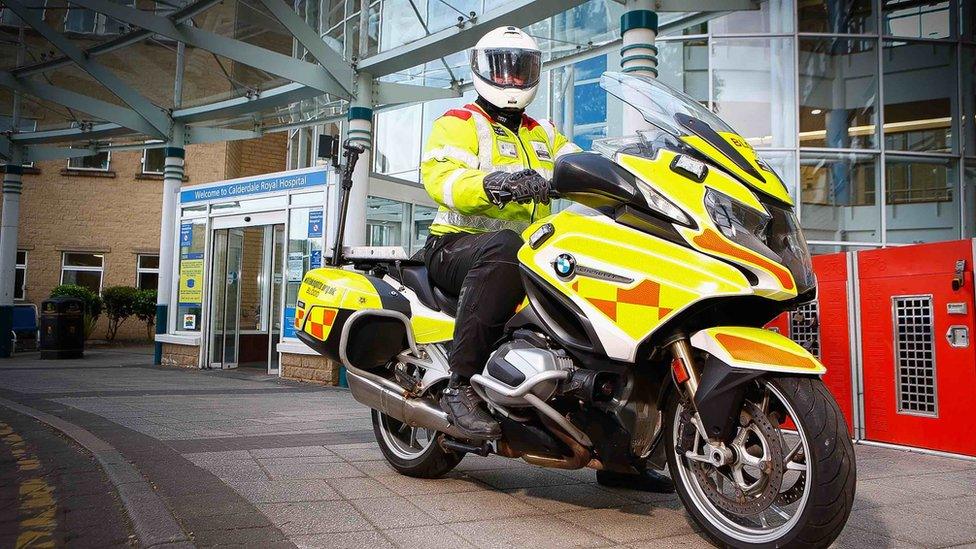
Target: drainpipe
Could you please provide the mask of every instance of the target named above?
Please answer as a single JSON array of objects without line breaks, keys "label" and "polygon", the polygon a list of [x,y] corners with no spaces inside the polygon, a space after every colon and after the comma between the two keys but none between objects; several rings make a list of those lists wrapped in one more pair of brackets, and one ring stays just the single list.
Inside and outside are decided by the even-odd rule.
[{"label": "drainpipe", "polygon": [[[620,51],[622,72],[630,74],[656,78],[658,74],[657,67],[657,58],[658,50],[654,43],[658,29],[658,16],[653,10],[653,0],[628,0],[625,4],[626,11],[621,15],[621,26],[622,46]],[[631,135],[640,130],[649,129],[649,125],[637,111],[626,104],[623,113],[624,118],[622,126],[624,135]]]}]

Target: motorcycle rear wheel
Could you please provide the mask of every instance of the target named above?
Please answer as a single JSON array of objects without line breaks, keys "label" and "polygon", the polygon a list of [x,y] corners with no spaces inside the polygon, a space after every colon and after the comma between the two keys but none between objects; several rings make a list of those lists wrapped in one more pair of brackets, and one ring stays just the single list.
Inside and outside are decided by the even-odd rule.
[{"label": "motorcycle rear wheel", "polygon": [[441,433],[421,428],[414,428],[375,410],[371,410],[374,435],[382,453],[392,468],[402,475],[418,478],[432,479],[441,477],[458,465],[464,456],[442,449],[437,439]]},{"label": "motorcycle rear wheel", "polygon": [[[849,516],[854,499],[856,474],[853,448],[843,415],[821,380],[816,378],[772,375],[757,379],[740,414],[739,430],[731,445],[735,457],[733,464],[717,468],[710,464],[696,461],[678,453],[679,437],[684,432],[684,447],[693,438],[692,448],[704,448],[703,443],[687,420],[677,394],[672,393],[665,408],[665,431],[669,470],[683,504],[693,519],[719,547],[826,547],[840,534]],[[699,451],[685,449],[694,455]]]}]

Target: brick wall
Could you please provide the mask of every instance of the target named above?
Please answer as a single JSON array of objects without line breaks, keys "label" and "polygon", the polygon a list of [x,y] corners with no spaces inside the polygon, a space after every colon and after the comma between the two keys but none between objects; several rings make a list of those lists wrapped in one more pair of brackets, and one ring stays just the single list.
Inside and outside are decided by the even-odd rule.
[{"label": "brick wall", "polygon": [[321,356],[282,353],[281,358],[281,375],[286,378],[326,385],[338,385],[339,364]]},{"label": "brick wall", "polygon": [[285,170],[287,159],[287,132],[278,132],[265,135],[258,139],[246,140],[231,142],[227,144],[225,171],[228,179],[253,176]]},{"label": "brick wall", "polygon": [[[18,248],[27,251],[26,303],[40,303],[61,280],[62,251],[104,253],[102,288],[119,285],[136,286],[137,253],[158,254],[162,187],[161,176],[141,175],[142,151],[113,152],[108,172],[85,172],[66,170],[67,162],[63,160],[38,163],[37,169],[24,175],[18,241]],[[223,179],[225,143],[187,146],[186,172],[189,185]],[[146,340],[145,324],[131,317],[121,328],[117,338]],[[107,322],[103,314],[91,338],[104,338]]]},{"label": "brick wall", "polygon": [[188,368],[197,368],[199,359],[199,346],[191,345],[179,345],[164,343],[162,351],[162,364],[166,366],[172,366]]}]

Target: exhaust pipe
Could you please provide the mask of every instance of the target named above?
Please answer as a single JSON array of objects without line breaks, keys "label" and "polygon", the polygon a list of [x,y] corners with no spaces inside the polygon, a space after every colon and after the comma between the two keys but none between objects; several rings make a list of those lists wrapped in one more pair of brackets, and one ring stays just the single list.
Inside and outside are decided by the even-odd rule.
[{"label": "exhaust pipe", "polygon": [[347,367],[347,382],[354,399],[367,406],[413,427],[419,427],[437,431],[462,440],[468,438],[448,421],[446,413],[426,399],[406,397],[404,389],[391,381],[357,368]]}]

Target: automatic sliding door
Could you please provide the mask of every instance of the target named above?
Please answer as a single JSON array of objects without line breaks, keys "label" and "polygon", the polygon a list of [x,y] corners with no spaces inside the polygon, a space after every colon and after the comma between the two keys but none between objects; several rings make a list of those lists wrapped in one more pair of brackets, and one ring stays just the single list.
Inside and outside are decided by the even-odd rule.
[{"label": "automatic sliding door", "polygon": [[239,229],[215,229],[213,236],[213,263],[211,281],[210,348],[210,368],[236,368],[238,360],[239,328],[239,314],[241,291],[240,281],[243,256],[243,232]]}]

